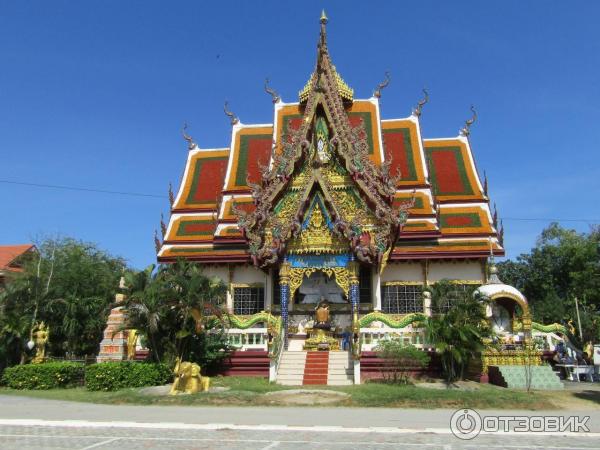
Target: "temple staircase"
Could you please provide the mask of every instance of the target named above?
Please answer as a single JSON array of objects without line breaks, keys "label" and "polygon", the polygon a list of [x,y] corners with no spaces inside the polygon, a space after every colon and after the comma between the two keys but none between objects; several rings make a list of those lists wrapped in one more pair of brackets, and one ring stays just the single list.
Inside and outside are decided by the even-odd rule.
[{"label": "temple staircase", "polygon": [[560,390],[565,388],[559,378],[549,365],[533,366],[528,367],[521,365],[500,365],[496,366],[490,366],[488,369],[490,383],[505,387],[519,389],[527,389],[528,370],[530,381],[530,388],[537,390]]},{"label": "temple staircase", "polygon": [[277,384],[288,385],[349,385],[353,384],[353,367],[349,352],[345,351],[318,351],[286,350],[282,355],[276,378]]}]

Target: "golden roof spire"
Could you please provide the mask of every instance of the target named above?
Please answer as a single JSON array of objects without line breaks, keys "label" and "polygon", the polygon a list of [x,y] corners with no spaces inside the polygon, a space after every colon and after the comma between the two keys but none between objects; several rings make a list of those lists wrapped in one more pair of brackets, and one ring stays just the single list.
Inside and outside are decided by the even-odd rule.
[{"label": "golden roof spire", "polygon": [[[329,22],[324,9],[323,8],[320,19],[321,27],[318,47],[317,68],[312,74],[305,86],[299,93],[300,102],[302,103],[307,101],[316,77],[316,73],[321,62],[322,57],[328,53],[326,34],[326,24]],[[338,87],[338,91],[343,100],[352,102],[354,93],[353,89],[349,87],[337,72],[335,67],[332,63],[331,67]]]},{"label": "golden roof spire", "polygon": [[328,19],[327,17],[324,9],[322,9],[320,20],[321,23],[325,23],[325,25],[328,21]]}]

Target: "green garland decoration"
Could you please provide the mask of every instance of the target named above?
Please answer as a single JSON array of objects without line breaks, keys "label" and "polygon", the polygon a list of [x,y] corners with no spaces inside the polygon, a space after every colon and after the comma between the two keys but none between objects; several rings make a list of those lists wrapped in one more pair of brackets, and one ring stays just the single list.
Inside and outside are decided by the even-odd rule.
[{"label": "green garland decoration", "polygon": [[227,318],[230,324],[234,328],[243,329],[247,329],[260,322],[265,322],[270,325],[276,328],[279,321],[281,321],[280,317],[277,317],[264,311],[260,312],[250,316],[239,316],[232,314],[228,315]]},{"label": "green garland decoration", "polygon": [[[546,325],[536,322],[532,322],[532,327],[531,325],[532,330],[538,331],[544,333],[560,333],[566,335],[568,334],[566,327],[560,324],[556,323]],[[519,321],[515,321],[513,328],[514,331],[521,331],[523,328],[523,324]]]},{"label": "green garland decoration", "polygon": [[548,325],[544,325],[539,323],[533,322],[532,323],[532,329],[540,332],[547,333],[557,333],[567,334],[567,329],[563,325],[556,323],[555,323]]},{"label": "green garland decoration", "polygon": [[406,315],[399,320],[394,319],[392,316],[378,311],[369,313],[359,319],[359,326],[362,328],[368,327],[372,322],[379,321],[392,328],[403,328],[414,323],[420,323],[426,321],[426,316],[421,313],[414,313]]}]

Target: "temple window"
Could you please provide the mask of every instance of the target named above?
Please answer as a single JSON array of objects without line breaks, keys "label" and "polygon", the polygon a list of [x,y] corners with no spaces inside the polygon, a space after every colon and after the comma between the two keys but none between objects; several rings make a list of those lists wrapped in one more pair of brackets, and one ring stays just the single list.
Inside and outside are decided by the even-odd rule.
[{"label": "temple window", "polygon": [[398,314],[423,313],[423,304],[422,287],[418,284],[384,284],[382,287],[382,312],[390,314]]},{"label": "temple window", "polygon": [[264,288],[261,286],[233,286],[233,304],[234,314],[239,315],[250,315],[258,313],[264,310],[265,304]]},{"label": "temple window", "polygon": [[432,304],[433,312],[439,314],[448,312],[451,307],[455,301],[465,295],[472,295],[475,289],[480,286],[480,283],[466,282],[460,281],[452,281],[453,288],[444,298],[438,299],[437,304]]},{"label": "temple window", "polygon": [[361,265],[359,269],[359,293],[360,303],[372,303],[372,284],[371,267]]}]

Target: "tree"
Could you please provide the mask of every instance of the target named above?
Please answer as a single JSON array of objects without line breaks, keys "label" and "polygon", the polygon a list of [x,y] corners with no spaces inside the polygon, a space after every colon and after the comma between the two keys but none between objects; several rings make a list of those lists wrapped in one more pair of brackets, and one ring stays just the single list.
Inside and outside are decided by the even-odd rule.
[{"label": "tree", "polygon": [[[600,228],[596,226],[587,233],[578,233],[573,230],[565,229],[554,223],[544,230],[531,251],[517,257],[516,261],[507,261],[498,264],[500,279],[520,289],[528,299],[534,320],[543,323],[566,323],[571,321],[577,326],[575,299],[578,298],[584,342],[600,339]],[[572,336],[580,346],[579,336]]]},{"label": "tree", "polygon": [[106,253],[95,245],[70,238],[53,238],[44,240],[37,245],[38,255],[25,262],[23,272],[15,274],[10,280],[5,291],[0,294],[0,347],[4,347],[4,365],[25,361],[26,343],[30,338],[31,328],[36,321],[43,321],[51,328],[51,337],[49,345],[49,354],[56,356],[70,355],[75,356],[91,355],[97,352],[108,313],[107,307],[113,300],[120,276],[125,266],[124,260]]},{"label": "tree", "polygon": [[126,278],[128,283],[128,296],[124,306],[128,312],[127,328],[137,328],[145,338],[154,360],[172,363],[176,357],[198,363],[207,368],[216,365],[227,353],[226,319],[222,314],[226,291],[226,286],[220,279],[206,277],[198,265],[180,259],[175,263],[159,267],[150,266],[143,272],[128,274]]},{"label": "tree", "polygon": [[471,359],[480,353],[484,349],[483,339],[491,335],[491,331],[485,316],[485,301],[483,297],[474,294],[474,289],[464,290],[446,280],[442,280],[430,287],[434,314],[426,321],[426,339],[429,344],[434,346],[441,359],[443,372],[448,382],[463,378],[467,367]]}]

